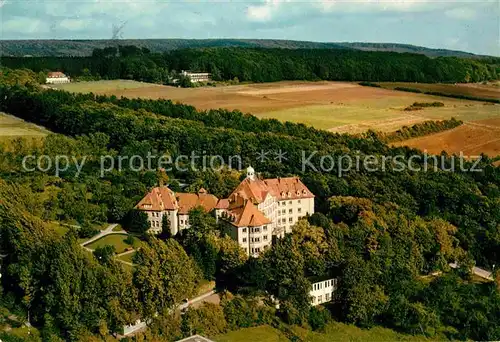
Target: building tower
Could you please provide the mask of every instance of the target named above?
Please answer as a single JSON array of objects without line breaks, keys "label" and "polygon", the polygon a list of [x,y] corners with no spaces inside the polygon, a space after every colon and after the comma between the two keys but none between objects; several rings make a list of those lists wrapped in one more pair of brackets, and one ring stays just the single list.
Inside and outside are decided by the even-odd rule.
[{"label": "building tower", "polygon": [[250,166],[249,166],[246,171],[247,175],[247,178],[253,181],[254,179],[255,181],[255,170]]}]

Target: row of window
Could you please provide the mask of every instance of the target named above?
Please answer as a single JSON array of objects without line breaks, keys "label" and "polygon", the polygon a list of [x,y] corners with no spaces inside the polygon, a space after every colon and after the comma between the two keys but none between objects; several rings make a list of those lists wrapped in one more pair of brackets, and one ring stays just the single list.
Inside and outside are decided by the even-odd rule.
[{"label": "row of window", "polygon": [[160,227],[160,222],[158,221],[151,221],[151,227]]},{"label": "row of window", "polygon": [[[278,202],[278,206],[286,206],[286,201],[278,201],[277,204]],[[290,199],[290,201],[288,201],[289,206],[290,205],[293,203]],[[299,203],[300,205],[301,201],[300,199],[296,201],[298,202],[296,203]]]},{"label": "row of window", "polygon": [[259,253],[260,252],[260,248],[251,248],[251,252],[252,254]]},{"label": "row of window", "polygon": [[[323,297],[324,296],[320,295],[317,297],[313,296],[312,299],[312,303],[322,303],[323,301]],[[325,294],[325,301],[327,302],[334,298],[334,294],[333,291],[330,295],[330,293]]]},{"label": "row of window", "polygon": [[151,212],[152,217],[160,217],[160,213],[158,212]]},{"label": "row of window", "polygon": [[[292,193],[290,191],[286,192],[282,191],[284,192],[281,192],[281,197],[286,197],[284,196],[291,197],[292,195]],[[297,196],[301,196],[301,194],[305,196],[306,194],[307,196],[307,192],[305,190],[299,191],[301,190],[297,190],[296,193]]]},{"label": "row of window", "polygon": [[[260,227],[250,227],[250,233],[260,233]],[[262,229],[263,229],[264,232],[267,232],[268,228],[267,225],[264,225]],[[246,233],[247,232],[247,228],[246,227],[242,229],[242,233]]]},{"label": "row of window", "polygon": [[[278,209],[278,216],[285,215],[286,215],[286,209],[282,209],[280,212]],[[289,209],[288,213],[291,214],[293,214],[293,209]],[[299,213],[303,212],[302,211],[302,208],[298,208],[297,211]]]},{"label": "row of window", "polygon": [[331,286],[335,286],[335,279],[330,279],[332,280],[323,281],[325,282],[317,283],[313,284],[313,290],[318,290]]},{"label": "row of window", "polygon": [[[256,242],[256,243],[260,242],[260,237],[257,237],[253,238],[253,236],[250,241],[252,242]],[[268,236],[266,235],[263,236],[263,241],[267,241],[268,240]],[[246,243],[247,242],[247,238],[245,236],[242,240],[243,243]]]}]

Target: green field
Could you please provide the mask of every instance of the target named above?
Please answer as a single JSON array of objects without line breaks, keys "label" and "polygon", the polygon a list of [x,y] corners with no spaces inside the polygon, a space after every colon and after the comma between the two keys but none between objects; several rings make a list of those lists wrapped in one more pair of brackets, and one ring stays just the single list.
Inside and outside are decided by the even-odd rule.
[{"label": "green field", "polygon": [[219,342],[257,342],[255,341],[263,342],[267,342],[290,341],[280,331],[276,329],[266,325],[264,326],[245,328],[235,331],[230,332],[226,334],[217,336],[213,338],[214,341]]},{"label": "green field", "polygon": [[111,245],[115,247],[115,252],[118,254],[124,252],[127,248],[132,247],[134,247],[130,245],[125,242],[126,237],[128,236],[125,234],[112,234],[104,237],[85,246],[86,247],[91,249],[94,250],[98,247],[102,247],[106,245]]},{"label": "green field", "polygon": [[64,90],[71,92],[81,92],[85,93],[92,92],[103,92],[117,90],[121,90],[134,89],[155,86],[155,84],[150,83],[146,83],[130,80],[102,80],[100,81],[77,82],[55,85],[51,85],[51,87]]},{"label": "green field", "polygon": [[[432,341],[424,337],[401,334],[389,329],[380,327],[376,327],[369,329],[362,329],[354,326],[336,322],[332,322],[326,327],[325,332],[315,332],[299,327],[292,327],[292,332],[303,341],[310,342],[331,342],[335,341],[342,342],[346,341],[355,342],[410,341],[416,342],[421,341]],[[281,331],[269,326],[258,326],[260,327],[245,328],[214,337],[213,340],[217,342],[250,342],[259,341],[266,342],[289,341]]]},{"label": "green field", "polygon": [[[446,98],[435,96],[407,93],[401,92],[403,96],[393,96],[377,99],[361,99],[357,101],[347,101],[341,104],[313,105],[266,112],[255,115],[262,118],[273,118],[283,121],[289,121],[307,124],[320,129],[328,129],[333,131],[357,133],[371,129],[382,131],[394,131],[405,125],[410,125],[427,120],[440,120],[454,118],[464,121],[473,121],[500,118],[500,105],[496,105],[479,102]],[[422,110],[409,112],[403,110],[415,102],[433,102],[438,101],[444,103],[445,107],[429,107]]]},{"label": "green field", "polygon": [[[130,98],[166,99],[191,105],[201,110],[222,108],[250,113],[261,118],[273,118],[283,121],[302,123],[321,129],[331,130],[337,132],[359,133],[370,129],[382,131],[395,131],[401,127],[415,124],[423,121],[455,118],[465,121],[472,121],[496,118],[500,118],[500,105],[493,105],[480,102],[405,92],[386,89],[361,86],[355,83],[343,82],[305,82],[293,81],[257,84],[243,84],[222,87],[180,88],[123,80],[110,81],[82,82],[60,85],[61,89],[77,92],[91,92]],[[410,112],[403,110],[415,102],[434,102],[436,101],[444,103],[444,107],[430,107]]]},{"label": "green field", "polygon": [[131,253],[121,256],[118,257],[116,258],[126,262],[133,263],[133,259],[136,253],[137,252],[132,252],[134,253]]},{"label": "green field", "polygon": [[50,133],[49,131],[44,128],[31,123],[26,122],[18,118],[2,113],[0,113],[0,137],[3,138],[28,137],[43,137]]}]

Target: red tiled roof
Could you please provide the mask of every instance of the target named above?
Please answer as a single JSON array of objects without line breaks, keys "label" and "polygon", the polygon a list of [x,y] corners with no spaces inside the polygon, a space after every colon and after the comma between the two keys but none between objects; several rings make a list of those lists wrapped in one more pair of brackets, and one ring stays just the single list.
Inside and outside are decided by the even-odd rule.
[{"label": "red tiled roof", "polygon": [[228,215],[229,215],[226,219],[232,224],[238,227],[250,227],[261,226],[272,222],[260,212],[257,208],[252,202],[247,200],[245,204],[237,208],[232,209],[228,210]]},{"label": "red tiled roof", "polygon": [[298,177],[288,177],[286,178],[282,178],[266,179],[262,180],[258,179],[252,180],[249,178],[244,179],[233,192],[229,197],[229,202],[238,202],[237,197],[240,197],[244,199],[249,199],[254,203],[262,203],[269,193],[279,199],[290,199],[313,198],[314,194],[306,187]]},{"label": "red tiled roof", "polygon": [[140,210],[157,211],[169,210],[173,210],[178,208],[178,204],[176,199],[172,190],[167,187],[154,187],[135,207]]},{"label": "red tiled roof", "polygon": [[217,204],[215,208],[216,209],[228,209],[229,207],[229,200],[227,199],[220,199]]},{"label": "red tiled roof", "polygon": [[249,178],[247,178],[242,181],[229,197],[230,200],[235,198],[235,195],[244,199],[248,199],[252,200],[252,202],[256,203],[260,203],[264,201],[266,197],[269,192],[267,185],[263,181],[259,179],[252,180]]},{"label": "red tiled roof", "polygon": [[165,186],[162,187],[154,187],[135,207],[140,210],[153,211],[173,210],[178,209],[180,214],[186,214],[195,207],[200,206],[208,212],[215,208],[219,199],[213,195],[212,195],[200,190],[198,194],[188,193],[175,193]]},{"label": "red tiled roof", "polygon": [[179,205],[179,214],[186,214],[192,209],[199,206],[203,208],[207,212],[208,212],[215,208],[218,202],[218,198],[215,196],[201,191],[197,194],[187,193],[177,193],[176,198]]},{"label": "red tiled roof", "polygon": [[60,78],[67,77],[64,73],[60,72],[48,72],[48,76],[46,77],[51,78]]},{"label": "red tiled roof", "polygon": [[306,187],[298,177],[286,177],[288,178],[283,178],[265,179],[264,182],[270,191],[279,199],[290,199],[311,198],[315,197],[313,193]]}]

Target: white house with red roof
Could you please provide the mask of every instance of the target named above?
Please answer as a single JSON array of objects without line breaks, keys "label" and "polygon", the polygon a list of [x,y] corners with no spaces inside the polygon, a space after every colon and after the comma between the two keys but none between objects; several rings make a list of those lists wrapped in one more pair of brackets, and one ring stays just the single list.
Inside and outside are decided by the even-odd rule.
[{"label": "white house with red roof", "polygon": [[47,74],[46,83],[47,84],[59,84],[70,83],[70,79],[68,76],[61,72],[50,72]]},{"label": "white house with red roof", "polygon": [[250,166],[247,170],[247,176],[226,199],[219,199],[202,189],[197,194],[185,193],[175,193],[167,187],[163,186],[154,188],[137,204],[136,208],[146,212],[151,225],[150,232],[157,234],[162,231],[162,220],[168,219],[172,235],[176,234],[181,230],[189,227],[189,211],[196,207],[201,207],[207,212],[214,211],[217,220],[225,223],[226,233],[239,243],[242,248],[250,255],[255,256],[272,244],[273,237],[283,237],[285,233],[290,233],[294,224],[301,218],[314,213],[314,195],[301,181],[298,177],[294,177],[267,179],[260,179]]}]

